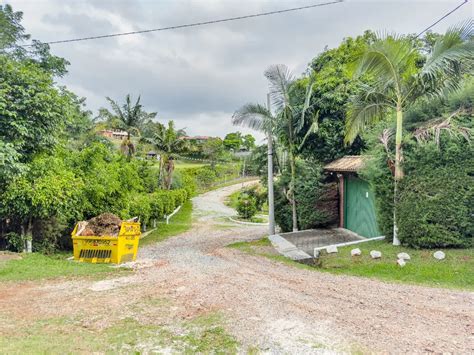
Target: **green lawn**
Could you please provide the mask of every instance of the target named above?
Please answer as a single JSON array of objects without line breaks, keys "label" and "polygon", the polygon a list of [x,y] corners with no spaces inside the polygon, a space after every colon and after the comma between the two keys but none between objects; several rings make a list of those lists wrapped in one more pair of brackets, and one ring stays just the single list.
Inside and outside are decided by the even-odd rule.
[{"label": "green lawn", "polygon": [[[474,290],[474,249],[444,249],[446,259],[439,261],[432,257],[434,250],[418,250],[402,247],[396,247],[384,241],[378,241],[363,243],[358,245],[339,248],[337,254],[326,254],[324,251],[320,257],[318,266],[309,266],[292,261],[282,256],[273,253],[259,252],[257,247],[270,245],[268,238],[259,241],[235,243],[230,246],[255,255],[259,255],[302,268],[334,273],[381,279],[385,281],[409,283],[440,287]],[[396,264],[396,255],[401,252],[407,252],[412,258],[403,269]],[[382,252],[382,258],[374,261],[369,254],[371,250],[378,250]],[[358,257],[351,257],[350,250],[357,247],[361,249],[362,255]]]},{"label": "green lawn", "polygon": [[145,237],[140,240],[140,245],[145,245],[162,241],[172,236],[185,232],[191,228],[192,224],[192,201],[188,201],[183,204],[181,209],[170,219],[170,224],[167,225],[165,221],[158,223],[157,229],[152,232]]},{"label": "green lawn", "polygon": [[208,164],[198,162],[186,161],[176,160],[175,163],[175,167],[177,170],[191,168],[199,168],[208,165]]},{"label": "green lawn", "polygon": [[258,177],[252,176],[248,177],[242,178],[233,178],[229,180],[224,182],[224,181],[217,183],[207,188],[200,189],[197,193],[203,193],[233,185],[244,183],[250,181],[258,180]]},{"label": "green lawn", "polygon": [[[42,354],[56,353],[60,354],[92,353],[111,354],[115,353],[124,354],[172,353],[181,354],[236,354],[240,345],[236,339],[226,331],[224,326],[225,320],[219,313],[206,314],[195,318],[175,322],[169,325],[156,324],[139,310],[134,310],[136,317],[128,317],[116,322],[101,330],[89,329],[86,317],[80,318],[51,318],[14,324],[15,332],[7,335],[0,334],[0,347],[5,354],[23,354],[27,353]],[[155,305],[156,308],[162,308],[165,314],[169,305]]]},{"label": "green lawn", "polygon": [[34,280],[47,279],[61,277],[100,275],[104,276],[108,274],[127,271],[112,268],[108,265],[104,264],[99,264],[81,263],[67,260],[68,254],[57,254],[50,256],[36,253],[30,254],[23,254],[22,259],[16,260],[9,260],[0,264],[0,281],[13,281]]}]

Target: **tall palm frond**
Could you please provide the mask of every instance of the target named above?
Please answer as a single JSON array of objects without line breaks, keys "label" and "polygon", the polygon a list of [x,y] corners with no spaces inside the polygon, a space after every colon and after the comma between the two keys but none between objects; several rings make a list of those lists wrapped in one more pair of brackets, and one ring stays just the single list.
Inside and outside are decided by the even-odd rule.
[{"label": "tall palm frond", "polygon": [[345,124],[345,143],[352,143],[359,134],[364,131],[366,127],[375,124],[384,118],[384,116],[394,104],[388,97],[365,84],[361,84],[359,92],[351,97],[351,102],[347,114],[347,118]]},{"label": "tall palm frond", "polygon": [[267,132],[271,129],[271,123],[274,118],[269,110],[260,104],[255,104],[249,103],[236,110],[232,117],[232,123],[235,125],[245,126],[255,130]]},{"label": "tall palm frond", "polygon": [[263,73],[269,82],[270,95],[273,104],[276,110],[281,112],[286,109],[290,106],[290,91],[291,87],[295,80],[293,75],[287,66],[281,64],[271,66]]},{"label": "tall palm frond", "polygon": [[392,87],[397,90],[402,91],[402,82],[404,75],[414,69],[417,57],[415,50],[409,41],[393,35],[380,38],[362,54],[358,61],[358,67],[356,71],[356,77],[360,77],[367,74],[379,86]]},{"label": "tall palm frond", "polygon": [[450,27],[445,34],[437,40],[423,67],[419,76],[422,83],[430,95],[441,96],[445,94],[446,90],[451,91],[458,89],[461,81],[460,78],[467,71],[472,70],[474,62],[474,30],[473,21],[472,19],[458,26]]}]

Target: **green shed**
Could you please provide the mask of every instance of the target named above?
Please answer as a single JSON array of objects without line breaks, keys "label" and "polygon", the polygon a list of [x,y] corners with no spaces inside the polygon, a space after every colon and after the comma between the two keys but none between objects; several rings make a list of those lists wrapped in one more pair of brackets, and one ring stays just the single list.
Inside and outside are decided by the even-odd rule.
[{"label": "green shed", "polygon": [[339,227],[347,229],[354,232],[363,237],[371,238],[380,236],[377,224],[374,201],[374,196],[367,181],[360,178],[357,173],[363,166],[365,159],[361,156],[346,156],[326,165],[325,170],[337,177],[339,197]]}]

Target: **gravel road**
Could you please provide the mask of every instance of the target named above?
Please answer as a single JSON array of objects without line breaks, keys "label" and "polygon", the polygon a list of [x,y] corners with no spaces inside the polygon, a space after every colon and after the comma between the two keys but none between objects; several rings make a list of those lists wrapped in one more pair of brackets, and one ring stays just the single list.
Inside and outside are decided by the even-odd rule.
[{"label": "gravel road", "polygon": [[[115,319],[134,315],[133,307],[120,307],[120,313],[115,305],[134,304],[147,297],[157,296],[172,300],[173,306],[166,315],[148,308],[146,317],[165,323],[177,318],[185,319],[209,312],[219,312],[224,315],[227,330],[241,342],[242,348],[257,347],[264,352],[276,354],[312,354],[363,352],[378,353],[474,353],[474,293],[389,283],[369,279],[335,275],[292,267],[266,258],[250,255],[225,246],[233,242],[256,239],[265,235],[266,227],[231,224],[226,217],[235,213],[223,204],[225,197],[240,187],[240,184],[207,193],[194,199],[194,226],[190,231],[157,244],[146,246],[140,250],[138,265],[143,265],[133,275],[95,282],[75,281],[60,281],[36,283],[26,283],[16,289],[0,287],[0,310],[8,310],[12,317],[23,317],[26,321],[33,316],[25,312],[25,303],[35,310],[35,317],[59,316],[89,313],[94,314],[87,326],[100,330]],[[80,302],[87,296],[90,302]]]}]

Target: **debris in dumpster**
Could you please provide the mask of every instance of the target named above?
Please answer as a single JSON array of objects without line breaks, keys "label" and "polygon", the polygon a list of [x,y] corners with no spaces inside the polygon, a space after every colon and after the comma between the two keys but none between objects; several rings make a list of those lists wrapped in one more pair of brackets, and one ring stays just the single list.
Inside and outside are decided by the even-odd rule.
[{"label": "debris in dumpster", "polygon": [[87,221],[79,222],[77,235],[84,236],[118,236],[122,222],[122,220],[117,216],[111,213],[103,213]]}]

